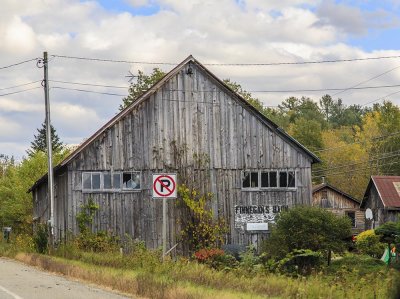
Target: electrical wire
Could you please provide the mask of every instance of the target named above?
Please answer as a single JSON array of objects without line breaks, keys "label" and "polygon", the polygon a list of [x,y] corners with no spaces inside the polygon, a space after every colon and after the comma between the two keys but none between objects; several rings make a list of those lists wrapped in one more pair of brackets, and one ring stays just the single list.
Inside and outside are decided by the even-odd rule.
[{"label": "electrical wire", "polygon": [[[347,173],[358,172],[362,170],[365,170],[372,169],[376,168],[376,165],[372,166],[363,168],[354,168],[346,171],[342,171],[328,174],[313,176],[313,178],[320,178],[328,176],[333,176],[345,174]],[[380,167],[389,165],[398,164],[400,161],[393,161],[389,163],[383,163],[379,165]]]},{"label": "electrical wire", "polygon": [[0,90],[4,90],[11,89],[24,86],[31,85],[42,81],[40,80],[36,80],[38,81],[33,81],[31,82],[18,85],[8,87],[2,88],[0,88]]},{"label": "electrical wire", "polygon": [[[283,90],[249,90],[246,92],[257,93],[279,93],[302,92],[315,92],[326,91],[345,90],[346,88],[323,88],[321,89],[305,89]],[[50,82],[54,82],[67,84],[89,86],[111,88],[128,89],[130,86],[125,86],[105,85],[93,83],[84,83],[67,81],[57,80],[49,80]],[[374,89],[387,88],[400,87],[400,84],[393,85],[385,85],[375,86],[355,87],[347,88],[348,90],[352,89],[353,90]],[[178,91],[197,92],[201,93],[216,92],[224,92],[219,90],[199,90],[193,91],[182,89],[167,89],[163,88],[163,90],[170,91]],[[160,89],[161,88],[153,89],[151,88],[146,90],[147,91]],[[271,107],[277,107],[276,105]]]},{"label": "electrical wire", "polygon": [[362,161],[354,163],[348,164],[341,164],[334,167],[329,167],[320,169],[312,170],[314,171],[312,172],[317,174],[321,172],[328,172],[332,170],[358,165],[386,159],[389,158],[396,157],[400,156],[400,150],[395,151],[382,154],[387,156],[378,157],[366,161]]},{"label": "electrical wire", "polygon": [[123,89],[127,89],[130,87],[128,86],[122,86],[106,85],[90,83],[86,83],[74,82],[68,81],[54,80],[50,80],[48,81],[53,82],[67,84],[75,85],[88,86],[99,87],[112,88]]},{"label": "electrical wire", "polygon": [[386,95],[377,99],[370,101],[361,105],[360,106],[362,107],[367,105],[378,101],[383,100],[388,97],[396,94],[400,93],[400,89],[399,91],[394,92]]},{"label": "electrical wire", "polygon": [[1,67],[0,66],[0,70],[9,68],[20,65],[26,63],[33,61],[34,61],[38,60],[35,58],[33,59],[31,59],[19,62],[9,65]]},{"label": "electrical wire", "polygon": [[332,97],[336,95],[340,94],[346,91],[350,90],[363,84],[371,81],[378,78],[395,70],[399,68],[400,68],[400,66],[398,66],[384,72],[377,75],[371,78],[364,81],[358,83],[350,87],[338,92],[333,94]]},{"label": "electrical wire", "polygon": [[28,91],[38,89],[43,87],[32,87],[34,88],[30,88],[23,90],[18,91],[2,94],[0,94],[0,97],[9,95],[16,94]]},{"label": "electrical wire", "polygon": [[[345,62],[366,61],[370,60],[391,59],[396,59],[400,58],[400,55],[395,55],[391,56],[384,56],[361,58],[341,59],[314,61],[290,62],[261,63],[205,63],[202,65],[215,66],[265,66],[288,65],[300,65],[311,64],[332,63]],[[67,59],[71,59],[92,61],[103,62],[118,63],[137,64],[160,65],[177,65],[180,63],[164,62],[135,61],[123,60],[107,59],[88,57],[73,56],[65,55],[61,55],[53,54],[52,57],[62,58]]]},{"label": "electrical wire", "polygon": [[[328,151],[334,149],[346,147],[353,144],[363,143],[365,141],[354,141],[356,142],[348,143],[347,143],[344,145],[339,146],[335,147],[328,148],[317,150],[312,151],[314,152],[321,152]],[[400,134],[400,131],[397,131],[390,134],[377,136],[376,137],[368,138],[368,140],[382,139],[385,138],[395,136]]]},{"label": "electrical wire", "polygon": [[56,89],[67,90],[83,92],[90,93],[100,94],[105,95],[118,96],[122,97],[126,97],[127,95],[118,94],[105,92],[101,92],[95,91],[87,90],[72,88],[68,88],[57,86],[53,86],[55,87],[50,87],[50,89]]}]

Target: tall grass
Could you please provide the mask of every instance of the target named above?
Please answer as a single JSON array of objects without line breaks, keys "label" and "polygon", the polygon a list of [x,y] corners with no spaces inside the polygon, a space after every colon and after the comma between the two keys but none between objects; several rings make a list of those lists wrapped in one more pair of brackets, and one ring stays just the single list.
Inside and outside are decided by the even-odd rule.
[{"label": "tall grass", "polygon": [[[192,299],[203,298],[330,298],[396,298],[400,293],[398,287],[400,280],[398,271],[388,268],[378,260],[364,256],[350,255],[334,262],[325,270],[310,276],[294,278],[268,272],[264,269],[248,272],[239,267],[228,271],[219,271],[212,269],[206,265],[182,258],[175,261],[169,260],[160,263],[160,251],[150,251],[139,245],[123,255],[118,252],[100,253],[81,251],[71,244],[58,247],[52,256],[29,253],[17,254],[18,250],[13,244],[5,244],[0,242],[0,255],[15,256],[19,260],[32,265],[38,266],[44,269],[107,286],[128,294],[151,298],[188,298]],[[19,246],[24,245],[21,240]]]}]

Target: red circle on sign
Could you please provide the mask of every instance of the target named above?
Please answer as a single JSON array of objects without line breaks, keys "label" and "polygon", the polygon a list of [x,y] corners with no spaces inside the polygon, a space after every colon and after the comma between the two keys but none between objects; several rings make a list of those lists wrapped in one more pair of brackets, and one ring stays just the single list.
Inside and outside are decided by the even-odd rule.
[{"label": "red circle on sign", "polygon": [[[176,185],[176,184],[172,177],[167,175],[163,175],[163,176],[156,177],[158,178],[154,181],[153,188],[153,189],[157,194],[158,195],[162,197],[166,197],[170,195],[175,191]],[[163,194],[157,191],[156,184],[158,181],[161,185],[162,186],[170,192],[167,194]],[[166,186],[161,182],[161,178],[165,178],[164,177],[168,178],[171,182],[173,186],[171,189]]]}]

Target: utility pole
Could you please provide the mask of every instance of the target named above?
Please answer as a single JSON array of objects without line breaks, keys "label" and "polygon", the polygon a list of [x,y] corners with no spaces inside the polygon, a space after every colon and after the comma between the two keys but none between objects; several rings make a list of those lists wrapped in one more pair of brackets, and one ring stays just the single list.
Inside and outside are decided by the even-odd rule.
[{"label": "utility pole", "polygon": [[51,246],[54,247],[54,185],[53,178],[52,155],[52,147],[51,132],[50,109],[49,95],[48,72],[48,53],[44,51],[43,55],[44,77],[43,85],[45,94],[45,111],[46,119],[45,117],[46,129],[47,152],[48,164],[48,196],[50,199],[50,217],[49,221],[50,227],[50,236]]}]

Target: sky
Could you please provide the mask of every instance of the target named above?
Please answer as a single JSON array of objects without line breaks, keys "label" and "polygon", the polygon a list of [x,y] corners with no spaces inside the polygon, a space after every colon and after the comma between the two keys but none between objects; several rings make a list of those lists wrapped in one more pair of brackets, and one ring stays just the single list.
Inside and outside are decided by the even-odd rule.
[{"label": "sky", "polygon": [[[200,0],[116,0],[112,1],[42,0],[19,1],[3,0],[0,15],[0,154],[11,155],[20,160],[26,155],[26,151],[45,118],[44,93],[40,83],[43,79],[43,68],[38,67],[36,58],[42,58],[44,50],[49,53],[49,66],[51,121],[63,143],[75,145],[85,140],[117,113],[123,97],[127,95],[129,83],[128,73],[137,74],[139,69],[149,74],[154,66],[168,72],[174,65],[145,64],[141,62],[158,62],[178,64],[191,54],[203,64],[263,64],[296,62],[358,59],[399,56],[399,57],[333,63],[223,66],[206,66],[221,79],[228,78],[240,84],[267,106],[275,106],[290,96],[307,96],[317,101],[328,92],[335,99],[341,98],[344,104],[370,105],[386,99],[400,106],[400,86],[382,88],[335,91],[325,91],[331,88],[345,89],[357,85],[361,87],[396,85],[400,84],[400,0],[319,1],[315,0]],[[59,56],[69,56],[124,61],[129,63],[71,59]],[[326,89],[319,91],[297,91],[295,90]],[[115,87],[101,87],[92,85],[106,85]],[[100,94],[92,91],[114,94],[110,95]],[[91,91],[85,92],[70,89]]]}]

